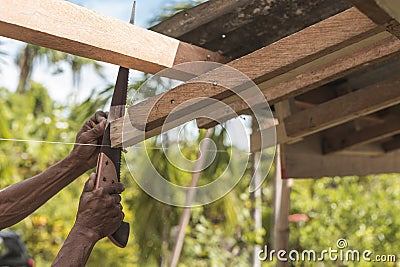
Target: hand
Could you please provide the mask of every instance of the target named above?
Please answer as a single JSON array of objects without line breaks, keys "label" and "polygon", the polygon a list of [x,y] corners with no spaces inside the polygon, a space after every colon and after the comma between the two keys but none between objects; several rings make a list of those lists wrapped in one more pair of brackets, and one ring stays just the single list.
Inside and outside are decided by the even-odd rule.
[{"label": "hand", "polygon": [[122,210],[120,193],[123,192],[124,188],[122,184],[118,182],[106,187],[95,189],[95,184],[96,174],[92,173],[89,179],[85,184],[83,192],[81,196],[76,220],[74,228],[79,228],[92,236],[96,242],[104,237],[114,233],[120,225],[124,217]]},{"label": "hand", "polygon": [[[89,120],[85,122],[81,129],[78,133],[76,139],[76,143],[85,144],[101,144],[103,134],[105,130],[108,114],[108,113],[101,111],[97,111]],[[101,147],[82,145],[75,145],[70,155],[85,171],[90,169],[96,166],[97,158]]]}]

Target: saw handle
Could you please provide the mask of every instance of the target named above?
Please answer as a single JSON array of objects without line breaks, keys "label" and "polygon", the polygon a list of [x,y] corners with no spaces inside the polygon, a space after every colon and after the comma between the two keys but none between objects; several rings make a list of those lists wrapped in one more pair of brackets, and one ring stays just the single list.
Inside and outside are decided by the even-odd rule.
[{"label": "saw handle", "polygon": [[[113,184],[113,183],[118,182],[118,178],[115,165],[110,158],[108,158],[106,154],[100,153],[97,160],[96,177],[95,189]],[[117,246],[122,248],[126,247],[128,241],[130,229],[129,223],[123,221],[117,230],[112,234],[107,237]]]}]

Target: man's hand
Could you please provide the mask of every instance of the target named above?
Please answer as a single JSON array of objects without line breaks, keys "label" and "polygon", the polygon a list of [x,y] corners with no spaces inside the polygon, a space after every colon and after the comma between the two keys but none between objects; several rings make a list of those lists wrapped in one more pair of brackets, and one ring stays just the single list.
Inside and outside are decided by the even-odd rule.
[{"label": "man's hand", "polygon": [[54,267],[74,266],[79,267],[84,267],[93,248],[97,241],[104,237],[112,234],[119,228],[124,216],[120,202],[122,198],[118,195],[125,189],[121,183],[115,183],[109,186],[95,189],[95,184],[96,174],[92,173],[89,179],[85,184],[83,192],[81,196],[77,215],[75,223],[63,245],[52,265]]},{"label": "man's hand", "polygon": [[124,217],[124,213],[122,211],[122,207],[120,203],[121,199],[120,194],[124,189],[123,185],[118,182],[106,187],[95,189],[95,182],[96,174],[92,173],[89,179],[86,183],[81,197],[76,220],[74,228],[79,228],[87,233],[96,241],[115,232],[120,225]]},{"label": "man's hand", "polygon": [[[108,113],[101,111],[97,111],[82,127],[78,133],[76,139],[76,143],[85,144],[92,144],[96,145],[101,144],[103,134],[105,130],[108,114]],[[81,145],[75,145],[75,146],[70,155],[85,171],[90,169],[96,166],[97,159],[99,152],[100,148],[95,146]]]}]

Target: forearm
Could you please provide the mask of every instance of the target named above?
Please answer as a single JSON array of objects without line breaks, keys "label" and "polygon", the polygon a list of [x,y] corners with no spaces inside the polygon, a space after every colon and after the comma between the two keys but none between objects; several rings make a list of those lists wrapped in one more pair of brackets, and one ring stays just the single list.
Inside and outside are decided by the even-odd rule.
[{"label": "forearm", "polygon": [[10,186],[0,191],[0,229],[2,229],[12,225],[22,220],[42,205],[67,185],[84,173],[85,169],[76,167],[81,165],[72,157],[68,156],[68,157],[54,165],[42,173],[33,177]]},{"label": "forearm", "polygon": [[80,228],[76,226],[74,226],[71,231],[64,243],[56,258],[51,266],[72,267],[76,267],[85,266],[85,265],[94,246],[98,239],[98,238],[93,232],[86,230]]}]

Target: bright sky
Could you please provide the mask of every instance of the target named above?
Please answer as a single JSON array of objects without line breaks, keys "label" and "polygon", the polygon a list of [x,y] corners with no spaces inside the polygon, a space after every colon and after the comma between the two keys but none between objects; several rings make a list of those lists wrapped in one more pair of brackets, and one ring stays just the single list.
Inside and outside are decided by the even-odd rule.
[{"label": "bright sky", "polygon": [[[93,88],[100,90],[104,88],[107,83],[91,71],[84,71],[82,74],[81,83],[78,89],[74,89],[72,82],[72,75],[67,66],[64,73],[57,75],[52,75],[51,72],[45,64],[37,64],[34,72],[32,76],[33,80],[43,84],[49,91],[52,98],[64,104],[68,97],[75,90],[78,90],[78,100],[82,100],[89,95]],[[6,52],[8,56],[4,58],[5,63],[0,63],[0,87],[3,86],[14,91],[17,85],[19,72],[15,64],[16,53],[23,47],[23,43],[2,37],[0,37],[1,46],[0,51]],[[133,0],[106,1],[104,0],[70,0],[74,3],[103,14],[125,21],[129,21]],[[137,0],[136,11],[135,24],[141,27],[148,27],[148,21],[158,14],[164,6],[177,1],[167,0]],[[104,73],[109,82],[114,83],[117,75],[118,67],[107,63],[102,63],[104,66]]]}]

